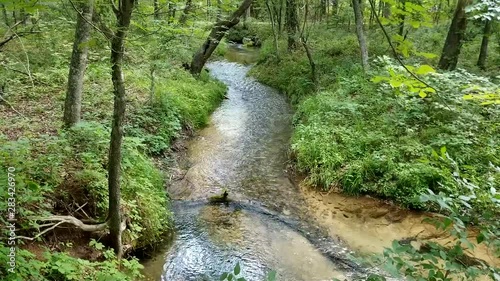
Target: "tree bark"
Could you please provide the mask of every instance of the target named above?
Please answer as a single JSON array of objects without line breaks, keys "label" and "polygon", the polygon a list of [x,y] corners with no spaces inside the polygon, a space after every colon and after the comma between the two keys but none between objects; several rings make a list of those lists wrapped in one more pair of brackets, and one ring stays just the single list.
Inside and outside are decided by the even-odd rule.
[{"label": "tree bark", "polygon": [[176,8],[176,4],[170,1],[169,0],[168,7],[168,18],[167,22],[170,23],[172,23],[173,22],[175,18]]},{"label": "tree bark", "polygon": [[471,3],[471,0],[458,0],[455,12],[448,32],[441,56],[438,64],[438,68],[444,70],[454,70],[457,65],[459,56],[463,42],[464,34],[466,30],[467,19],[465,13],[465,7]]},{"label": "tree bark", "polygon": [[486,61],[488,48],[489,38],[491,36],[492,26],[492,20],[486,20],[484,28],[482,41],[480,49],[480,53],[478,58],[477,65],[480,68],[484,70],[486,69]]},{"label": "tree bark", "polygon": [[435,24],[439,24],[441,12],[442,6],[442,0],[439,0],[439,2],[436,13],[435,12],[434,22]]},{"label": "tree bark", "polygon": [[237,9],[229,18],[225,20],[219,21],[215,24],[206,40],[194,55],[190,67],[190,71],[194,76],[198,76],[201,72],[205,64],[224,36],[227,31],[238,23],[240,18],[250,6],[253,0],[244,0]]},{"label": "tree bark", "polygon": [[7,12],[6,8],[4,4],[0,4],[2,9],[2,13],[4,18],[4,23],[5,21],[6,26],[10,26],[9,18]]},{"label": "tree bark", "polygon": [[85,0],[80,4],[81,12],[78,12],[78,16],[76,25],[74,42],[68,77],[68,83],[63,118],[64,126],[69,128],[79,122],[81,117],[81,101],[82,97],[84,76],[87,63],[88,47],[86,45],[90,37],[91,29],[91,24],[94,4],[92,0]]},{"label": "tree bark", "polygon": [[363,16],[362,14],[360,5],[359,0],[352,0],[352,3],[356,25],[356,31],[360,47],[362,63],[363,68],[365,72],[367,71],[369,67],[368,58],[368,50],[365,36],[363,26]]},{"label": "tree bark", "polygon": [[216,21],[221,21],[222,19],[222,2],[221,0],[217,0],[217,10]]},{"label": "tree bark", "polygon": [[[403,14],[399,15],[399,17],[400,22],[398,34],[401,36],[405,35],[404,34],[405,19],[405,15]],[[401,5],[401,9],[404,11],[406,11],[406,9],[405,5],[406,1],[405,0],[401,0],[403,1],[400,1]]]},{"label": "tree bark", "polygon": [[271,23],[273,37],[274,45],[276,53],[276,57],[279,61],[279,53],[278,38],[276,29],[275,25],[275,21],[273,13],[269,5],[269,0],[266,0],[265,3],[267,10],[268,11]]},{"label": "tree bark", "polygon": [[186,3],[185,7],[183,11],[183,13],[180,18],[179,21],[180,24],[183,25],[187,22],[188,16],[192,9],[193,4],[192,1],[193,0],[187,0]]},{"label": "tree bark", "polygon": [[160,20],[160,9],[159,5],[158,0],[154,0],[153,2],[154,10],[154,19],[158,20],[159,18]]},{"label": "tree bark", "polygon": [[288,50],[291,51],[297,48],[297,34],[299,29],[299,25],[297,11],[297,4],[296,0],[286,0],[286,9],[285,13],[286,13],[285,23],[288,39]]},{"label": "tree bark", "polygon": [[385,3],[384,1],[384,4],[382,13],[384,18],[389,18],[391,15],[391,11],[390,7],[391,8],[389,3]]},{"label": "tree bark", "polygon": [[283,0],[278,0],[278,5],[273,1],[271,1],[275,16],[276,23],[278,31],[278,36],[281,36],[283,24],[282,25],[282,21],[283,15],[282,17],[283,4]]},{"label": "tree bark", "polygon": [[134,0],[120,0],[119,8],[115,12],[117,20],[117,29],[111,41],[112,80],[114,91],[114,107],[108,165],[108,179],[109,205],[108,216],[110,231],[111,245],[120,259],[123,253],[121,237],[122,231],[121,225],[122,223],[122,216],[120,206],[120,179],[122,152],[121,150],[123,135],[123,131],[126,103],[126,93],[122,68],[124,53],[124,43],[129,27],[134,4]]}]

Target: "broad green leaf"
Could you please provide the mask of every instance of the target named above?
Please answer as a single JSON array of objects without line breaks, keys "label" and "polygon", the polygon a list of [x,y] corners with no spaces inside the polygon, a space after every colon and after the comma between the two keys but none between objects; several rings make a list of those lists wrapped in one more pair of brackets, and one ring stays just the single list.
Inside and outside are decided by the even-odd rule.
[{"label": "broad green leaf", "polygon": [[269,272],[267,277],[267,281],[275,281],[276,279],[276,271],[272,270],[274,271],[271,271]]},{"label": "broad green leaf", "polygon": [[395,80],[391,80],[390,83],[391,86],[395,88],[397,88],[401,87],[403,83],[401,81]]},{"label": "broad green leaf", "polygon": [[389,79],[388,77],[380,76],[376,76],[374,77],[370,80],[374,83],[379,83],[383,81],[388,81]]},{"label": "broad green leaf", "polygon": [[239,262],[238,262],[235,267],[234,269],[234,273],[235,275],[239,275],[241,270]]},{"label": "broad green leaf", "polygon": [[428,65],[421,65],[416,71],[415,73],[419,75],[422,75],[435,72],[435,69]]},{"label": "broad green leaf", "polygon": [[446,150],[447,152],[446,147],[447,146],[443,146],[440,148],[441,156],[444,158],[446,155]]}]

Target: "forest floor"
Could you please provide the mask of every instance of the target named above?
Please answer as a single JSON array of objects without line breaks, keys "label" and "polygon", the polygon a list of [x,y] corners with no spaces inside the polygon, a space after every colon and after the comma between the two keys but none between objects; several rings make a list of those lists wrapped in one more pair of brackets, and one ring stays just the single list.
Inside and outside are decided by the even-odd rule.
[{"label": "forest floor", "polygon": [[[0,53],[0,84],[4,85],[0,107],[0,171],[0,181],[7,181],[7,168],[15,167],[16,191],[17,235],[33,237],[48,227],[26,218],[30,216],[70,215],[87,222],[103,221],[107,214],[107,156],[113,107],[113,98],[109,59],[109,47],[97,33],[90,46],[82,103],[82,122],[70,129],[62,130],[62,118],[73,35],[71,22],[59,19],[35,37],[29,37],[11,41]],[[165,185],[171,175],[164,168],[172,161],[168,152],[176,148],[173,141],[205,125],[211,113],[223,99],[226,89],[223,84],[212,79],[204,71],[199,79],[195,79],[182,66],[203,41],[206,31],[202,22],[189,33],[178,35],[170,41],[146,45],[137,40],[146,31],[132,28],[126,51],[124,68],[127,91],[127,103],[125,133],[123,148],[122,204],[130,216],[130,228],[124,232],[124,242],[135,250],[159,244],[171,228],[171,217]],[[54,278],[62,280],[85,271],[89,277],[107,274],[116,278],[122,275],[113,275],[119,265],[111,259],[112,253],[104,251],[102,243],[106,244],[105,233],[87,233],[72,227],[63,227],[51,231],[32,241],[19,239],[17,277],[23,280]],[[122,278],[140,275],[138,260],[132,259]],[[157,32],[149,35],[151,40],[169,37],[172,31],[148,26]],[[0,275],[4,276],[8,247],[2,243],[0,248],[2,265]],[[0,193],[2,210],[7,210],[7,191]],[[174,55],[165,57],[166,49],[176,49]],[[224,52],[224,43],[221,49],[217,56]],[[52,267],[57,263],[63,266]]]}]

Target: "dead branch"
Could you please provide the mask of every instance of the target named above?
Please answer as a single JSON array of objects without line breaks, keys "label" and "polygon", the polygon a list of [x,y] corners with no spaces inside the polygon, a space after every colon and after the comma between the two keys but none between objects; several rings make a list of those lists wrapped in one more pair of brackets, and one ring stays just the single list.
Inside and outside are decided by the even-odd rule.
[{"label": "dead branch", "polygon": [[[92,232],[102,231],[108,228],[108,221],[102,223],[96,224],[85,224],[80,220],[74,217],[70,216],[65,216],[56,215],[48,217],[28,217],[28,219],[39,221],[57,221],[57,223],[51,223],[45,224],[38,226],[41,227],[50,226],[50,227],[42,231],[33,237],[20,236],[16,236],[16,239],[23,239],[32,241],[38,238],[62,224],[66,223],[71,224],[77,227],[83,231]],[[127,219],[125,218],[120,225],[121,231],[124,231],[127,227]]]},{"label": "dead branch", "polygon": [[6,103],[14,112],[26,118],[26,116],[14,108],[13,105],[4,98],[2,97],[4,96],[0,95],[0,101],[2,101]]},{"label": "dead branch", "polygon": [[41,33],[37,31],[28,31],[26,32],[22,32],[14,33],[9,36],[1,41],[0,42],[0,51],[6,44],[12,40],[28,35],[37,33]]},{"label": "dead branch", "polygon": [[108,224],[109,223],[105,222],[98,224],[86,224],[84,223],[80,220],[72,216],[67,216],[53,215],[55,216],[45,217],[30,217],[29,219],[40,221],[57,221],[59,222],[71,224],[79,228],[84,231],[92,232],[101,231],[107,228]]},{"label": "dead branch", "polygon": [[61,224],[65,223],[63,222],[65,221],[61,221],[57,223],[47,224],[43,226],[52,225],[52,227],[50,227],[39,233],[36,236],[32,237],[20,236],[16,236],[16,239],[23,239],[32,241],[36,239],[49,231],[54,229]]}]

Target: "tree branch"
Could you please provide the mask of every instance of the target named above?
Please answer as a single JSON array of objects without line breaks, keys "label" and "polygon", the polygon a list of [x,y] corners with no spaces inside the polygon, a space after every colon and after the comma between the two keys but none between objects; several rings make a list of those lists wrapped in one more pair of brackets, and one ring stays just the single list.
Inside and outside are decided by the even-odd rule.
[{"label": "tree branch", "polygon": [[45,217],[29,217],[29,220],[30,219],[38,221],[57,221],[61,223],[66,223],[71,224],[79,228],[84,231],[93,232],[100,231],[105,229],[109,226],[107,221],[99,224],[86,224],[84,223],[80,220],[72,216],[67,216],[53,215],[55,216]]},{"label": "tree branch", "polygon": [[103,34],[106,39],[109,40],[114,36],[114,34],[101,20],[97,13],[94,11],[92,18],[98,22],[101,28],[98,27],[84,16],[83,15],[81,11],[79,11],[73,1],[69,0],[70,3],[73,8],[78,14],[79,18],[80,17],[100,33]]},{"label": "tree branch", "polygon": [[370,5],[373,12],[377,21],[377,22],[385,36],[394,55],[394,56],[398,62],[410,75],[412,77],[427,87],[428,87],[434,90],[436,95],[443,103],[450,111],[451,109],[441,96],[438,94],[438,90],[434,87],[424,81],[411,71],[408,68],[401,60],[390,38],[390,37],[382,24],[377,13],[376,13],[374,5],[373,0],[369,0]]},{"label": "tree branch", "polygon": [[14,33],[9,36],[5,39],[1,41],[0,42],[0,52],[4,45],[5,45],[9,42],[14,39],[19,38],[23,36],[32,34],[37,33],[41,33],[37,31],[28,31],[26,32],[22,32]]},{"label": "tree branch", "polygon": [[9,102],[0,94],[0,100],[4,102],[16,113],[26,118],[26,116],[14,108],[12,104]]}]

